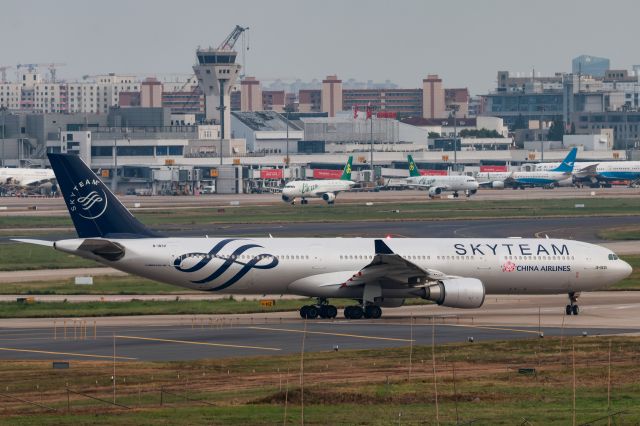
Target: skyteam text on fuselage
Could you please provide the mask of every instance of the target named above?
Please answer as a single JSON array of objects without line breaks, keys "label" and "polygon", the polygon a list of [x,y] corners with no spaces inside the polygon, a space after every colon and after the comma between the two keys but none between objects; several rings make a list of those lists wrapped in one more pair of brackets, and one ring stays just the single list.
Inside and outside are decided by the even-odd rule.
[{"label": "skyteam text on fuselage", "polygon": [[294,181],[286,183],[282,189],[282,199],[284,202],[294,204],[297,197],[301,199],[301,204],[308,204],[308,198],[321,198],[329,204],[334,204],[336,197],[339,192],[348,191],[356,184],[351,180],[352,164],[353,157],[349,156],[348,160],[343,170],[342,176],[338,179]]},{"label": "skyteam text on fuselage", "polygon": [[328,302],[330,298],[348,298],[357,301],[343,312],[346,318],[379,318],[383,307],[398,307],[408,298],[423,298],[444,306],[460,308],[481,308],[487,294],[569,294],[570,302],[566,307],[567,314],[578,314],[577,293],[611,285],[631,274],[631,267],[606,248],[577,241],[553,239],[481,239],[451,238],[440,239],[304,238],[172,238],[159,235],[136,220],[78,156],[67,154],[48,154],[79,238],[54,241],[23,239],[17,241],[48,246],[60,251],[94,260],[116,269],[158,281],[197,290],[233,294],[293,294],[318,298],[316,304],[302,307],[299,314],[306,318],[334,318],[338,310]]},{"label": "skyteam text on fuselage", "polygon": [[412,187],[427,189],[429,197],[433,198],[445,192],[453,192],[453,195],[456,199],[459,195],[459,192],[462,192],[468,197],[476,193],[479,185],[475,178],[464,175],[448,175],[444,176],[438,175],[431,176],[427,175],[421,175],[419,170],[412,156],[408,154],[408,160],[409,176],[406,180],[405,185]]},{"label": "skyteam text on fuselage", "polygon": [[538,186],[547,187],[559,186],[560,182],[564,182],[571,178],[578,149],[574,147],[567,155],[564,160],[551,170],[543,171],[525,171],[503,172],[481,172],[476,175],[476,179],[479,181],[481,186],[495,188],[499,189],[507,187],[517,188],[534,187]]}]

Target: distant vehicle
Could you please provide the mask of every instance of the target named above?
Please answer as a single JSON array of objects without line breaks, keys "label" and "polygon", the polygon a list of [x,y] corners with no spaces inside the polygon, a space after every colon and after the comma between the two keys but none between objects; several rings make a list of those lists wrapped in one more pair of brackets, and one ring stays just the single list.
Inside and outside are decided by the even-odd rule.
[{"label": "distant vehicle", "polygon": [[453,195],[456,199],[459,195],[459,192],[462,192],[468,197],[476,193],[479,185],[475,178],[464,175],[428,176],[430,175],[421,175],[419,170],[412,156],[408,154],[409,172],[409,177],[405,179],[405,186],[421,188],[427,189],[429,197],[433,198],[440,195],[444,192],[453,192]]},{"label": "distant vehicle", "polygon": [[35,186],[53,182],[55,178],[54,170],[50,169],[22,168],[0,168],[0,185],[3,186],[22,187]]},{"label": "distant vehicle", "polygon": [[[627,181],[631,187],[640,183],[640,161],[604,161],[602,162],[576,162],[573,171],[573,178],[575,182],[581,182],[589,184],[593,187],[608,186],[617,181]],[[557,167],[558,163],[541,163],[536,165],[536,170],[542,171],[551,169]]]},{"label": "distant vehicle", "polygon": [[202,189],[201,193],[204,194],[214,194],[216,190],[215,186],[204,186]]},{"label": "distant vehicle", "polygon": [[20,239],[15,241],[40,245],[96,261],[119,270],[158,281],[214,294],[291,294],[316,298],[316,302],[300,307],[300,316],[307,319],[337,317],[337,307],[329,303],[329,298],[347,298],[355,301],[344,309],[345,318],[380,318],[384,307],[399,307],[409,298],[429,300],[446,307],[472,309],[482,307],[486,295],[515,294],[567,294],[569,298],[565,313],[570,316],[580,314],[576,299],[579,293],[612,285],[630,275],[633,268],[607,248],[578,241],[558,239],[460,238],[255,238],[214,237],[200,238],[165,237],[146,227],[133,216],[77,155],[49,153],[50,158],[78,237],[55,241]]},{"label": "distant vehicle", "polygon": [[573,148],[567,155],[564,160],[551,170],[545,171],[483,172],[479,173],[476,176],[481,186],[486,187],[500,189],[508,187],[515,189],[529,187],[549,187],[560,186],[561,182],[565,182],[571,178],[577,152],[577,148]]},{"label": "distant vehicle", "polygon": [[353,157],[349,156],[348,160],[343,170],[342,176],[338,179],[318,180],[294,181],[286,183],[282,189],[282,200],[287,203],[295,204],[296,198],[301,198],[301,204],[308,204],[307,198],[321,198],[330,205],[334,204],[337,194],[344,191],[349,191],[356,183],[351,180],[352,163]]}]

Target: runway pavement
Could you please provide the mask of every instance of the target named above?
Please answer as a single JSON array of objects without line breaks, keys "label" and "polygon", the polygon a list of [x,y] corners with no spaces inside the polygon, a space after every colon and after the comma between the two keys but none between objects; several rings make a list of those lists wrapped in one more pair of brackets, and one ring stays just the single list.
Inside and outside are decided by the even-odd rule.
[{"label": "runway pavement", "polygon": [[[306,323],[293,312],[245,315],[109,317],[77,319],[2,319],[0,330],[0,359],[109,360],[113,355],[113,341],[116,340],[116,355],[119,360],[182,360],[299,353]],[[395,309],[386,309],[383,320],[307,320],[305,350],[310,352],[352,349],[406,347],[412,344],[431,344],[432,322],[436,324],[436,343],[467,342],[471,336],[475,342],[510,339],[538,339],[540,331],[546,336],[586,336],[620,334],[637,334],[640,330],[640,294],[636,292],[598,292],[583,294],[579,300],[582,310],[579,316],[564,316],[565,296],[510,296],[488,297],[484,307],[476,310],[459,310],[434,306],[411,306]]]},{"label": "runway pavement", "polygon": [[[165,209],[169,207],[173,209],[188,208],[204,208],[223,207],[238,202],[242,205],[259,205],[282,204],[280,194],[213,194],[197,196],[128,196],[118,195],[119,199],[129,208],[138,211]],[[473,201],[493,200],[536,199],[552,199],[605,197],[640,197],[640,189],[620,186],[611,188],[594,189],[586,188],[558,188],[551,190],[536,188],[521,190],[488,190],[482,189],[469,199]],[[64,215],[68,214],[62,198],[22,197],[0,197],[0,208],[5,206],[6,210],[0,210],[0,217],[6,215]],[[422,201],[427,202],[439,202],[435,200],[429,200],[426,191],[414,190],[404,190],[402,191],[356,192],[344,192],[339,194],[337,203],[394,202]],[[309,202],[324,204],[325,201],[313,199]],[[459,200],[463,202],[464,197]]]}]

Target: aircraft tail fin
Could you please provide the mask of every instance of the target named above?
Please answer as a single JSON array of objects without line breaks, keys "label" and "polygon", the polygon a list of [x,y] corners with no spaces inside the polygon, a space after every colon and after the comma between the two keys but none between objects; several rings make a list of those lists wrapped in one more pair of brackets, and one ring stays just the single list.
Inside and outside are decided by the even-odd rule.
[{"label": "aircraft tail fin", "polygon": [[572,173],[574,166],[577,154],[577,147],[574,147],[560,164],[560,165],[551,171],[555,172]]},{"label": "aircraft tail fin", "polygon": [[418,168],[414,160],[413,159],[412,155],[408,155],[409,171],[410,178],[411,177],[421,176]]},{"label": "aircraft tail fin", "polygon": [[149,229],[137,220],[82,160],[79,156],[71,154],[57,154],[49,153],[48,157],[55,174],[61,191],[78,235],[81,238],[103,237],[120,238],[133,238],[156,237],[161,236]]},{"label": "aircraft tail fin", "polygon": [[340,180],[351,180],[352,164],[353,156],[349,156],[348,160],[343,170],[343,172],[340,178]]}]

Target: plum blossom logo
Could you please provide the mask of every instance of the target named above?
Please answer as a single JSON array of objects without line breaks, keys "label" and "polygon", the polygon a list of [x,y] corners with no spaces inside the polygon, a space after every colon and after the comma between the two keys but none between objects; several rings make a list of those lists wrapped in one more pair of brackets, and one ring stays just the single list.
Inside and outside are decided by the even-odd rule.
[{"label": "plum blossom logo", "polygon": [[502,272],[512,272],[516,270],[516,264],[510,261],[507,261],[506,263],[502,265]]}]

